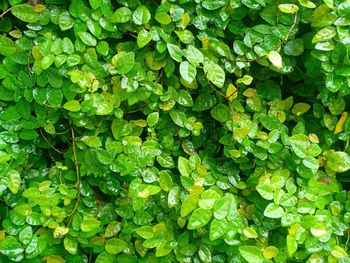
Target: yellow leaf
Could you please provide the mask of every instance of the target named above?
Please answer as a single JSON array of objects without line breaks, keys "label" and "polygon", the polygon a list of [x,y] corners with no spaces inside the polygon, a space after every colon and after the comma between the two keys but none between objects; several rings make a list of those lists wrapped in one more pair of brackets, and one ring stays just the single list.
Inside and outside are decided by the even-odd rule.
[{"label": "yellow leaf", "polygon": [[6,231],[2,230],[0,232],[0,240],[4,239],[5,237],[5,232]]},{"label": "yellow leaf", "polygon": [[249,98],[254,97],[256,97],[257,93],[257,90],[252,88],[247,88],[249,89],[246,89],[243,93],[244,96]]},{"label": "yellow leaf", "polygon": [[305,103],[296,103],[292,109],[292,112],[298,116],[299,116],[305,113],[310,109],[310,105]]},{"label": "yellow leaf", "polygon": [[267,259],[271,259],[277,255],[279,251],[275,246],[270,246],[265,248],[264,247],[263,254],[264,258]]},{"label": "yellow leaf", "polygon": [[182,15],[181,23],[180,27],[184,29],[186,28],[190,21],[190,16],[187,12]]},{"label": "yellow leaf", "polygon": [[46,7],[45,6],[41,4],[38,4],[34,6],[35,11],[38,13],[40,13],[46,9]]},{"label": "yellow leaf", "polygon": [[344,127],[343,127],[346,120],[347,120],[348,114],[347,112],[343,112],[341,117],[338,122],[335,129],[334,134],[336,134],[342,132]]},{"label": "yellow leaf", "polygon": [[315,144],[319,143],[319,139],[317,135],[313,133],[310,133],[309,136],[309,140],[313,143],[317,143]]},{"label": "yellow leaf", "polygon": [[50,255],[52,256],[46,256],[42,259],[46,260],[47,263],[64,263],[66,262],[62,257],[54,255]]},{"label": "yellow leaf", "polygon": [[295,235],[297,231],[301,226],[301,225],[297,223],[293,225],[289,228],[288,233],[289,231],[289,235],[295,236]]},{"label": "yellow leaf", "polygon": [[203,49],[208,49],[209,45],[209,39],[207,37],[203,37],[202,40],[202,45]]},{"label": "yellow leaf", "polygon": [[230,84],[229,85],[226,91],[226,98],[230,101],[231,101],[237,98],[238,92],[237,93],[237,89],[232,83]]}]

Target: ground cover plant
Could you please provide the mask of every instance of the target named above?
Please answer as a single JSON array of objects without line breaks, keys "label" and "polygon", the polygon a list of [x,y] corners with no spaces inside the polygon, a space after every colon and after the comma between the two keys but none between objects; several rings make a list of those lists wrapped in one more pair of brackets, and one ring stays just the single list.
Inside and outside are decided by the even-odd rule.
[{"label": "ground cover plant", "polygon": [[0,220],[0,262],[56,263],[67,262],[127,263],[136,262],[332,262],[350,262],[348,251],[350,236],[350,154],[349,144],[350,122],[348,115],[350,100],[350,0],[294,0],[286,1],[264,0],[30,0],[0,0]]}]

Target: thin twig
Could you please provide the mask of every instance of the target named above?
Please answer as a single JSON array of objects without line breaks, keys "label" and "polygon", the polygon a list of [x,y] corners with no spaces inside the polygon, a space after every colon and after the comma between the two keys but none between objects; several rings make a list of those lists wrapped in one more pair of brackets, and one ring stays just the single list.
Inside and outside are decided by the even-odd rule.
[{"label": "thin twig", "polygon": [[[272,50],[278,50],[282,45],[286,43],[290,36],[290,35],[292,32],[297,23],[297,13],[295,13],[294,18],[293,24],[291,26],[288,31],[286,36],[279,44],[275,46]],[[266,57],[266,55],[262,55],[254,59],[234,59],[230,61],[237,62],[245,62],[249,63],[250,62],[254,62],[265,57]]]},{"label": "thin twig", "polygon": [[39,129],[39,131],[41,135],[46,142],[50,147],[51,148],[57,152],[57,153],[61,154],[65,153],[55,148],[48,140],[44,135],[41,129]]},{"label": "thin twig", "polygon": [[73,128],[71,128],[72,146],[72,150],[73,154],[74,162],[76,173],[76,182],[77,194],[76,203],[72,212],[70,215],[69,222],[68,220],[67,226],[68,228],[70,224],[76,211],[77,211],[80,201],[81,197],[80,186],[80,174],[79,165],[76,152],[76,139]]}]

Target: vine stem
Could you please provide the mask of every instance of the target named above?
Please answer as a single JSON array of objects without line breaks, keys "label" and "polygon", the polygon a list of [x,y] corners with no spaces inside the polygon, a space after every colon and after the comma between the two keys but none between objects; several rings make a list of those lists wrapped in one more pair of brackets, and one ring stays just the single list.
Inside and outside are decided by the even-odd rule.
[{"label": "vine stem", "polygon": [[76,186],[78,194],[77,193],[76,203],[72,212],[70,215],[69,221],[68,222],[67,226],[68,228],[70,224],[76,211],[77,211],[81,199],[80,184],[80,174],[79,163],[77,158],[76,149],[76,139],[74,131],[74,130],[71,126],[72,149],[74,162],[76,173]]}]

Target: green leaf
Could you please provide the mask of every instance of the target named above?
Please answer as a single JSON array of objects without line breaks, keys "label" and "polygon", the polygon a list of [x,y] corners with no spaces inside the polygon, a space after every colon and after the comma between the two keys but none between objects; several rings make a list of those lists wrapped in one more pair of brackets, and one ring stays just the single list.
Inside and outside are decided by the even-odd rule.
[{"label": "green leaf", "polygon": [[183,201],[181,206],[180,215],[183,217],[185,217],[198,207],[199,196],[197,195],[188,195]]},{"label": "green leaf", "polygon": [[87,32],[79,32],[77,33],[79,37],[83,43],[89,46],[95,46],[97,45],[97,41],[95,37],[91,34]]},{"label": "green leaf", "polygon": [[162,167],[167,168],[174,168],[175,166],[175,164],[171,156],[170,155],[162,154],[163,155],[158,155],[156,158],[158,162]]},{"label": "green leaf", "polygon": [[159,114],[158,112],[154,112],[150,114],[147,117],[147,122],[149,127],[153,127],[154,126],[158,123],[159,118]]},{"label": "green leaf", "polygon": [[249,262],[250,263],[263,263],[264,259],[262,252],[258,247],[254,246],[240,246],[239,249],[239,251],[243,258]]},{"label": "green leaf", "polygon": [[93,218],[89,218],[82,221],[80,227],[81,231],[86,232],[90,232],[94,230],[100,226],[101,222]]},{"label": "green leaf", "polygon": [[16,47],[14,46],[14,42],[9,38],[5,36],[1,35],[0,36],[0,44],[1,48],[0,50],[0,54],[4,56],[10,56],[16,53]]},{"label": "green leaf", "polygon": [[215,219],[211,222],[209,236],[212,241],[217,239],[221,237],[226,233],[227,229],[228,222],[224,220],[219,220]]},{"label": "green leaf", "polygon": [[326,168],[334,172],[339,173],[345,172],[349,170],[350,170],[350,155],[344,152],[338,151],[335,152],[333,151],[327,154],[327,159]]},{"label": "green leaf", "polygon": [[204,70],[209,81],[210,81],[215,85],[220,88],[223,88],[223,86],[225,82],[225,73],[223,69],[217,64],[212,61],[208,63],[205,63],[204,66]]},{"label": "green leaf", "polygon": [[337,32],[336,33],[336,29],[333,27],[325,27],[316,33],[312,40],[312,43],[317,43],[324,42],[331,39],[335,37]]},{"label": "green leaf", "polygon": [[16,206],[14,209],[15,212],[23,216],[28,216],[32,213],[32,209],[30,205],[26,204],[23,204]]},{"label": "green leaf", "polygon": [[192,171],[192,170],[189,164],[189,161],[185,158],[181,156],[179,156],[178,161],[178,169],[181,175],[184,176],[190,176],[190,175]]},{"label": "green leaf", "polygon": [[169,192],[173,185],[173,181],[171,175],[172,174],[168,171],[160,171],[159,176],[159,184],[162,189],[167,192]]},{"label": "green leaf", "polygon": [[305,158],[307,151],[308,147],[309,149],[310,143],[308,136],[301,134],[296,134],[298,135],[294,135],[289,138],[290,146],[291,144],[292,148],[296,155],[300,157],[301,158]]},{"label": "green leaf", "polygon": [[152,39],[152,34],[149,32],[143,29],[140,31],[139,32],[137,38],[137,44],[139,48],[142,48],[148,44]]},{"label": "green leaf", "polygon": [[128,22],[131,18],[132,16],[132,12],[129,8],[125,7],[120,7],[113,13],[112,18],[112,22],[117,23],[124,23]]},{"label": "green leaf", "polygon": [[197,72],[195,67],[188,62],[186,61],[182,61],[184,62],[181,62],[179,70],[180,70],[181,77],[186,81],[190,83],[192,83],[196,77]]},{"label": "green leaf", "polygon": [[8,187],[10,191],[14,194],[16,194],[18,191],[20,187],[21,183],[21,178],[19,173],[15,170],[10,170],[7,175],[8,181]]},{"label": "green leaf", "polygon": [[140,25],[147,24],[149,21],[151,17],[151,15],[147,7],[145,6],[139,6],[134,12],[132,16],[133,21],[136,25]]},{"label": "green leaf", "polygon": [[155,18],[155,20],[159,22],[159,23],[163,25],[167,25],[172,22],[172,20],[170,16],[166,13],[164,12],[160,12],[162,13],[157,13],[154,18]]},{"label": "green leaf", "polygon": [[253,238],[258,238],[258,235],[255,229],[251,227],[247,227],[243,229],[243,235],[248,238],[255,239]]},{"label": "green leaf", "polygon": [[288,235],[287,234],[287,238],[286,240],[288,253],[290,256],[294,254],[297,251],[298,247],[298,243],[296,241],[294,236]]},{"label": "green leaf", "polygon": [[18,5],[14,7],[11,9],[11,13],[16,17],[22,21],[28,23],[34,23],[38,21],[39,19],[39,17],[34,8],[34,7],[28,4],[23,4],[25,5]]},{"label": "green leaf", "polygon": [[113,254],[117,254],[121,252],[128,247],[127,243],[123,240],[117,238],[114,238],[110,239],[106,242],[105,249],[108,253]]},{"label": "green leaf", "polygon": [[189,221],[187,227],[190,230],[197,229],[202,227],[206,225],[210,221],[212,214],[209,210],[202,208],[198,208],[194,210],[189,219]]},{"label": "green leaf", "polygon": [[296,39],[288,41],[285,45],[283,49],[285,54],[291,56],[300,56],[304,51],[304,43],[303,39]]},{"label": "green leaf", "polygon": [[92,148],[96,148],[102,146],[102,144],[99,138],[100,137],[94,136],[85,136],[81,138],[81,142],[82,141],[87,145]]},{"label": "green leaf", "polygon": [[198,64],[203,63],[204,59],[204,57],[201,51],[194,46],[190,45],[189,44],[186,50],[184,50],[184,55],[189,62],[194,66],[196,67]]},{"label": "green leaf", "polygon": [[10,236],[6,236],[5,238],[0,240],[0,253],[9,257],[15,257],[20,255],[24,250],[21,246],[19,242],[14,237]]},{"label": "green leaf", "polygon": [[71,100],[67,102],[63,105],[63,107],[64,109],[74,112],[80,111],[81,109],[81,107],[79,101],[75,100]]},{"label": "green leaf", "polygon": [[167,48],[170,55],[173,59],[174,60],[178,62],[182,62],[183,51],[182,50],[179,46],[172,44],[167,44]]},{"label": "green leaf", "polygon": [[130,71],[131,71],[134,66],[135,62],[135,56],[134,52],[121,52],[113,57],[112,62],[120,74],[126,74]]},{"label": "green leaf", "polygon": [[274,204],[275,203],[272,203],[268,204],[264,211],[264,216],[271,218],[281,218],[283,216],[284,212],[283,208],[279,206]]},{"label": "green leaf", "polygon": [[225,105],[221,103],[212,108],[210,113],[212,117],[216,120],[220,122],[225,122],[231,119],[230,116],[230,109]]},{"label": "green leaf", "polygon": [[67,251],[71,254],[75,255],[77,252],[78,243],[76,239],[67,237],[65,237],[64,240],[64,247],[66,250]]}]

